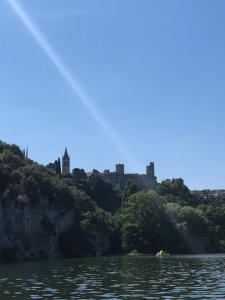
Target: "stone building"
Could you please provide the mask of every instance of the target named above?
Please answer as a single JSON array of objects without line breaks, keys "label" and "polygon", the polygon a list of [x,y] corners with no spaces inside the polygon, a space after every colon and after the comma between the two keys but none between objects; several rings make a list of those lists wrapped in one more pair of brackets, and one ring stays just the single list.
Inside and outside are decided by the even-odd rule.
[{"label": "stone building", "polygon": [[65,152],[62,158],[62,173],[63,175],[67,175],[70,174],[70,156],[68,154],[67,148],[65,148]]},{"label": "stone building", "polygon": [[124,173],[124,164],[116,164],[116,173],[123,175]]},{"label": "stone building", "polygon": [[[125,165],[120,163],[115,165],[115,171],[111,172],[108,168],[104,172],[100,172],[94,169],[92,172],[86,172],[87,180],[91,181],[97,177],[99,177],[103,180],[113,185],[116,189],[120,191],[127,185],[130,180],[136,185],[138,189],[152,189],[156,187],[157,183],[157,178],[155,175],[155,171],[154,162],[150,162],[150,163],[146,168],[146,174],[129,173],[125,173]],[[60,158],[53,163],[48,164],[48,167],[60,175],[67,175],[71,174],[70,165],[70,157],[68,154],[67,148],[65,148],[64,154],[62,158],[62,168],[61,165]],[[74,169],[72,175],[74,175],[74,171],[76,173],[82,169]]]},{"label": "stone building", "polygon": [[58,159],[53,162],[55,163],[49,163],[47,166],[48,168],[55,172],[59,175],[61,175],[61,161],[59,157]]},{"label": "stone building", "polygon": [[70,173],[70,156],[68,154],[67,148],[65,148],[65,151],[63,156],[62,157],[62,165],[60,158],[59,158],[52,163],[50,163],[46,166],[50,169],[55,172],[59,175],[69,175]]},{"label": "stone building", "polygon": [[128,181],[132,181],[137,187],[139,189],[150,189],[154,188],[157,184],[157,178],[155,175],[154,164],[152,161],[149,166],[146,167],[146,174],[129,174],[125,173],[123,164],[117,164],[114,172],[110,172],[110,170],[106,170],[102,173],[98,171],[94,170],[93,172],[86,173],[91,180],[91,177],[99,176],[100,177],[105,181],[113,185],[116,189],[120,191],[121,190],[127,185]]}]

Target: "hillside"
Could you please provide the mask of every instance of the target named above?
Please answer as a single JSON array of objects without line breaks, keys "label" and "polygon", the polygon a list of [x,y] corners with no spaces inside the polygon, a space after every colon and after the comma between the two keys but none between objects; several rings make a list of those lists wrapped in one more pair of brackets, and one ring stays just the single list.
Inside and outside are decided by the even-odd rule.
[{"label": "hillside", "polygon": [[90,179],[82,169],[74,169],[71,175],[63,176],[25,157],[23,152],[15,145],[9,145],[0,141],[0,261],[25,260],[58,257],[71,257],[89,255],[117,254],[123,252],[128,252],[134,249],[144,253],[154,253],[163,248],[171,253],[225,252],[225,205],[222,197],[214,201],[199,191],[192,192],[186,187],[181,179],[167,180],[158,185],[154,191],[138,191],[136,186],[130,181],[120,194],[110,185],[97,176]]}]

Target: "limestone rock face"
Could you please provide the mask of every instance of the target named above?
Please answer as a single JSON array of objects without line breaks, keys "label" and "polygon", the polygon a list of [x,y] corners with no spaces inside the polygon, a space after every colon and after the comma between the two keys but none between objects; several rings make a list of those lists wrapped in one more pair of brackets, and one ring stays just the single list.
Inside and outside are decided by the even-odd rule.
[{"label": "limestone rock face", "polygon": [[0,198],[0,260],[6,261],[29,260],[34,259],[60,257],[60,254],[58,250],[58,236],[69,228],[73,224],[75,216],[74,215],[74,211],[51,207],[47,207],[44,205],[38,208],[37,207],[33,207],[29,204],[20,204],[13,202],[5,207]]},{"label": "limestone rock face", "polygon": [[48,205],[43,205],[39,207],[34,207],[30,204],[18,204],[18,202],[11,202],[6,208],[0,198],[0,261],[18,261],[43,259],[65,257],[72,257],[86,255],[104,255],[110,247],[110,241],[108,235],[104,231],[96,232],[96,235],[92,242],[92,247],[87,246],[85,238],[80,231],[79,223],[76,222],[77,217],[75,209],[64,209]]},{"label": "limestone rock face", "polygon": [[[63,158],[63,165],[62,172],[64,176],[59,176],[61,173],[61,160],[59,159],[46,167],[35,162],[28,158],[28,151],[22,151],[17,145],[10,145],[0,141],[0,261],[27,260],[45,258],[62,257],[71,257],[85,255],[95,254],[104,252],[106,243],[101,239],[98,240],[96,248],[92,247],[92,253],[90,247],[95,243],[96,235],[90,237],[89,230],[82,227],[82,217],[85,212],[92,212],[96,210],[96,205],[88,195],[81,189],[77,188],[80,179],[87,180],[84,170],[74,170],[73,175],[70,175],[70,158],[66,149]],[[77,176],[77,182],[74,180]]]}]

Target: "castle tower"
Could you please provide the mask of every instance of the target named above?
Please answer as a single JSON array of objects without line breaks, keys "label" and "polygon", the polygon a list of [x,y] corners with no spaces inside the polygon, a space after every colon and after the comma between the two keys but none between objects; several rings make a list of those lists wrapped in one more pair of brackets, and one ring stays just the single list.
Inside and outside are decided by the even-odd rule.
[{"label": "castle tower", "polygon": [[63,175],[67,175],[70,174],[70,158],[67,151],[67,148],[65,148],[65,152],[62,158],[62,173]]},{"label": "castle tower", "polygon": [[153,178],[154,177],[155,177],[154,162],[150,162],[150,165],[146,167],[146,175]]},{"label": "castle tower", "polygon": [[116,164],[116,173],[120,174],[124,174],[124,164]]},{"label": "castle tower", "polygon": [[157,184],[157,176],[156,178],[155,173],[154,162],[150,162],[150,163],[146,168],[146,175],[148,176],[151,187],[152,188],[156,186]]}]

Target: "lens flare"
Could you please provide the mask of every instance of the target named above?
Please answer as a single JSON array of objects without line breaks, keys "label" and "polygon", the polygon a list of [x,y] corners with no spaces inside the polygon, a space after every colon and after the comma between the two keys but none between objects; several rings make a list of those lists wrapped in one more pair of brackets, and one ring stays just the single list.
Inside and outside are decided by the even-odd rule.
[{"label": "lens flare", "polygon": [[34,39],[64,79],[73,91],[77,98],[81,101],[88,111],[92,117],[104,132],[115,148],[126,161],[132,169],[139,169],[139,164],[135,161],[125,145],[118,137],[113,127],[106,120],[100,112],[98,108],[94,105],[90,98],[89,98],[81,85],[75,77],[66,66],[61,58],[53,48],[48,41],[44,35],[34,23],[28,15],[27,13],[16,0],[6,0],[10,6],[30,33]]}]

